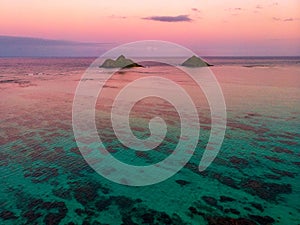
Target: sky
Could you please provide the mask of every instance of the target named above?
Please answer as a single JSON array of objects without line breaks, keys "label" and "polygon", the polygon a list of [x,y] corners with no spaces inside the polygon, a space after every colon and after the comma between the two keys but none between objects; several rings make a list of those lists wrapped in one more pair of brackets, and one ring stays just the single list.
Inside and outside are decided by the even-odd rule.
[{"label": "sky", "polygon": [[[97,49],[93,54],[103,51],[110,46],[114,47],[120,44],[141,40],[161,40],[174,42],[189,48],[203,56],[208,55],[229,55],[234,56],[243,55],[247,56],[262,55],[300,55],[300,0],[267,0],[263,1],[249,0],[184,0],[142,0],[74,0],[70,1],[54,0],[0,0],[0,36],[30,37],[57,40],[65,40],[83,43],[96,43]],[[14,39],[14,46],[20,45],[19,40]],[[79,49],[75,54],[81,54]],[[92,46],[87,46],[90,50]],[[88,50],[84,50],[87,55]],[[99,47],[103,44],[103,48]]]}]

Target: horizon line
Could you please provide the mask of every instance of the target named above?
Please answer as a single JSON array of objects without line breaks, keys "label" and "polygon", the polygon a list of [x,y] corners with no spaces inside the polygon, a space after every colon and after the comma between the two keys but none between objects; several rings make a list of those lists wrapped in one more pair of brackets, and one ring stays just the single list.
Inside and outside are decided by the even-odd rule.
[{"label": "horizon line", "polygon": [[[216,57],[231,58],[268,58],[272,57],[274,58],[293,57],[300,57],[300,55],[248,55],[250,56],[246,55],[198,55],[197,53],[197,56],[202,58],[207,57],[218,58]],[[81,57],[80,55],[78,56],[55,56],[21,56],[16,55],[14,56],[1,56],[0,54],[0,58],[97,58],[102,56],[92,56],[94,55],[86,56],[82,55]],[[169,57],[171,58],[173,56],[163,56],[159,57],[154,57],[154,58]],[[153,57],[140,56],[138,57],[145,58],[153,58]],[[173,58],[181,58],[177,56]]]}]

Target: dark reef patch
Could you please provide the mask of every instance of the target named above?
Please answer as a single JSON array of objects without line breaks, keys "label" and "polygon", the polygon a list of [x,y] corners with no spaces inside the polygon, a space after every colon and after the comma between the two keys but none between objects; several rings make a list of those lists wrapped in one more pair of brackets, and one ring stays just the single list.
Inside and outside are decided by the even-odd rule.
[{"label": "dark reef patch", "polygon": [[279,142],[286,145],[293,146],[299,145],[297,142],[293,141],[279,140]]},{"label": "dark reef patch", "polygon": [[135,151],[135,155],[139,158],[150,159],[150,157],[149,157],[148,153],[141,151]]},{"label": "dark reef patch", "polygon": [[69,189],[65,189],[61,187],[60,188],[56,188],[52,190],[52,193],[56,196],[60,198],[68,200],[69,199],[71,199],[71,193]]},{"label": "dark reef patch", "polygon": [[104,198],[99,200],[95,203],[95,207],[96,207],[98,211],[103,211],[108,210],[108,209],[112,202],[112,200],[108,198],[108,199],[106,198]]},{"label": "dark reef patch", "polygon": [[[285,184],[271,183],[265,182],[260,179],[248,178],[244,179],[239,182],[228,176],[225,176],[220,173],[215,172],[211,171],[207,171],[199,172],[196,164],[192,163],[187,163],[185,168],[189,169],[195,173],[207,178],[217,179],[221,183],[232,188],[237,189],[241,189],[253,195],[261,198],[268,201],[277,201],[278,196],[282,194],[288,194],[292,193],[292,186],[289,184]],[[292,177],[295,175],[291,172],[283,171],[275,169],[273,172],[278,174],[282,176],[282,175]],[[273,179],[280,179],[280,177],[272,174],[267,174],[263,176]]]},{"label": "dark reef patch", "polygon": [[186,186],[184,185],[190,184],[190,182],[183,180],[176,180],[176,184],[177,183],[181,186]]},{"label": "dark reef patch", "polygon": [[268,216],[263,216],[253,215],[249,215],[249,217],[253,220],[257,222],[261,225],[270,225],[274,223],[275,221],[274,219]]},{"label": "dark reef patch", "polygon": [[35,183],[40,183],[48,181],[50,179],[58,176],[58,169],[49,167],[39,167],[35,168],[31,168],[26,171],[24,175],[24,177],[30,177],[32,182]]},{"label": "dark reef patch", "polygon": [[88,205],[91,203],[92,203],[98,199],[101,199],[98,192],[100,192],[100,190],[103,194],[107,194],[110,193],[110,189],[104,186],[99,183],[90,181],[84,181],[80,182],[70,182],[69,185],[71,186],[70,190],[76,200],[84,206]]},{"label": "dark reef patch", "polygon": [[204,196],[203,195],[202,199],[205,203],[209,205],[214,206],[216,207],[218,204],[217,198],[216,200],[214,197]]},{"label": "dark reef patch", "polygon": [[277,163],[282,162],[284,161],[276,157],[272,156],[264,156],[265,158],[269,160]]},{"label": "dark reef patch", "polygon": [[[9,163],[9,155],[2,152],[0,152],[0,166],[7,166]],[[0,139],[0,143],[1,145],[1,141]]]},{"label": "dark reef patch", "polygon": [[269,179],[278,180],[282,179],[281,178],[281,176],[279,176],[272,174],[265,174],[264,176]]},{"label": "dark reef patch", "polygon": [[4,219],[2,220],[6,220],[17,219],[18,218],[14,213],[8,210],[3,210],[5,211],[1,211],[0,216],[0,218]]},{"label": "dark reef patch", "polygon": [[252,179],[249,179],[242,181],[241,185],[245,190],[247,192],[253,195],[256,195],[263,199],[272,201],[276,201],[279,194],[288,194],[292,192],[292,189],[290,184],[267,183],[262,181]]},{"label": "dark reef patch", "polygon": [[293,178],[295,177],[294,174],[294,173],[288,171],[280,170],[275,168],[271,168],[271,171],[281,176],[285,176]]},{"label": "dark reef patch", "polygon": [[42,214],[38,212],[36,212],[32,210],[28,211],[23,214],[23,217],[27,219],[27,224],[34,224],[33,222],[39,218],[42,217]]},{"label": "dark reef patch", "polygon": [[207,217],[208,225],[257,225],[256,223],[248,219],[244,218],[240,218],[234,219],[236,218],[220,217],[215,218],[213,217]]},{"label": "dark reef patch", "polygon": [[50,225],[58,225],[63,218],[65,218],[66,214],[67,214],[68,210],[64,202],[56,202],[58,201],[50,202],[45,202],[41,199],[33,199],[31,200],[30,200],[27,207],[28,212],[27,210],[23,215],[23,217],[27,219],[27,223],[25,224],[39,224],[35,221],[38,219],[44,215],[45,215],[43,219],[43,224]]},{"label": "dark reef patch", "polygon": [[230,197],[224,196],[220,196],[220,202],[231,202],[235,201],[235,199]]},{"label": "dark reef patch", "polygon": [[300,162],[293,162],[294,165],[300,166]]},{"label": "dark reef patch", "polygon": [[81,155],[81,153],[78,147],[74,147],[70,149],[70,152],[74,153],[78,155]]},{"label": "dark reef patch", "polygon": [[262,212],[264,211],[264,209],[262,205],[258,203],[251,202],[250,205],[251,203],[251,207],[252,206],[258,210]]},{"label": "dark reef patch", "polygon": [[248,166],[249,164],[249,162],[245,159],[238,157],[234,156],[230,158],[230,163],[231,163],[235,166],[241,167],[243,168]]},{"label": "dark reef patch", "polygon": [[199,215],[203,217],[205,216],[205,213],[202,212],[197,210],[195,207],[191,206],[190,206],[188,210],[189,210],[191,218],[192,217],[195,215]]},{"label": "dark reef patch", "polygon": [[268,128],[262,127],[255,127],[245,124],[229,121],[227,124],[227,126],[233,129],[239,129],[245,131],[251,131],[257,134],[263,134],[270,131]]},{"label": "dark reef patch", "polygon": [[236,215],[240,215],[240,212],[238,210],[231,208],[227,209],[225,209],[224,212],[227,213],[231,213]]},{"label": "dark reef patch", "polygon": [[205,203],[218,209],[223,210],[223,207],[219,205],[218,204],[217,198],[216,200],[214,197],[207,196],[203,196],[202,199]]},{"label": "dark reef patch", "polygon": [[217,179],[217,180],[223,184],[224,184],[230,187],[237,189],[239,189],[239,188],[235,180],[230,177],[226,176],[221,175],[223,174],[218,173],[214,173],[213,176],[213,178]]},{"label": "dark reef patch", "polygon": [[118,205],[121,210],[126,210],[132,208],[135,204],[139,202],[139,200],[134,200],[124,196],[111,196],[110,199],[110,201],[114,202],[117,206]]},{"label": "dark reef patch", "polygon": [[295,153],[291,150],[277,146],[273,149],[273,152],[279,153],[283,153],[291,154]]},{"label": "dark reef patch", "polygon": [[85,184],[81,184],[81,186],[77,187],[74,191],[74,196],[76,200],[84,206],[93,201],[98,197],[97,188],[92,185],[91,183],[87,183]]},{"label": "dark reef patch", "polygon": [[104,211],[108,209],[111,205],[117,205],[122,218],[122,224],[134,225],[135,224],[153,224],[162,225],[167,224],[182,225],[187,224],[176,214],[168,215],[167,213],[154,210],[144,205],[141,199],[132,199],[125,196],[112,196],[108,197],[105,197],[95,203],[95,207],[100,211]]}]

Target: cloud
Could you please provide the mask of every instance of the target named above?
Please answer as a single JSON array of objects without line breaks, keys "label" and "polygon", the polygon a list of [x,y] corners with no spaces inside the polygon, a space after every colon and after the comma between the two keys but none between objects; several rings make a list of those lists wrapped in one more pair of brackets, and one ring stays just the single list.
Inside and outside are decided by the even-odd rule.
[{"label": "cloud", "polygon": [[300,18],[295,18],[289,17],[291,18],[284,18],[286,19],[277,17],[273,17],[271,18],[275,21],[290,22],[300,20]]},{"label": "cloud", "polygon": [[192,11],[200,13],[200,10],[196,8],[191,8]]},{"label": "cloud", "polygon": [[228,8],[224,10],[226,11],[239,11],[243,10],[243,8],[237,7],[235,8]]},{"label": "cloud", "polygon": [[272,19],[276,21],[280,21],[281,19],[277,17],[273,17]]},{"label": "cloud", "polygon": [[125,16],[121,16],[111,15],[110,18],[115,19],[127,19],[127,17]]},{"label": "cloud", "polygon": [[289,21],[293,21],[297,19],[294,18],[286,18],[288,19],[284,19],[283,21],[288,22]]},{"label": "cloud", "polygon": [[261,9],[264,8],[260,5],[257,5],[256,8],[257,9]]},{"label": "cloud", "polygon": [[240,7],[235,7],[237,8],[228,8],[224,10],[227,11],[233,16],[237,16],[241,14],[239,12],[243,10],[244,10],[244,9]]},{"label": "cloud", "polygon": [[190,15],[180,15],[176,16],[157,16],[145,17],[141,19],[150,20],[164,22],[190,22],[193,20],[188,16]]}]

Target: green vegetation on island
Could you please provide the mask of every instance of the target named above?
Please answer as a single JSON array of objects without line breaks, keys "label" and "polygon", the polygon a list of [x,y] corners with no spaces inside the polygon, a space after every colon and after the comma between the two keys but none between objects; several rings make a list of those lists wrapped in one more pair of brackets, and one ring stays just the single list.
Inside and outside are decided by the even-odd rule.
[{"label": "green vegetation on island", "polygon": [[195,55],[191,57],[182,63],[181,65],[187,67],[202,67],[213,66],[209,64],[201,59],[202,58],[196,57]]},{"label": "green vegetation on island", "polygon": [[126,68],[139,67],[143,67],[143,66],[136,63],[130,59],[126,58],[123,54],[116,59],[117,60],[110,59],[106,59],[102,65],[99,67],[106,68]]}]

